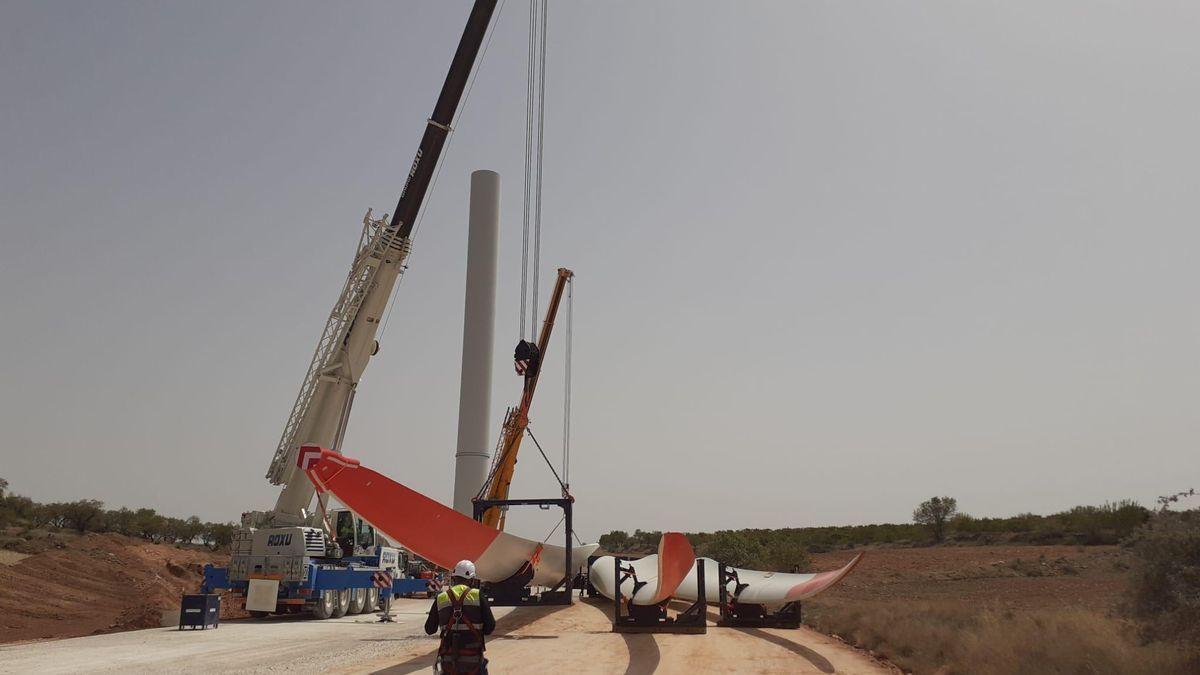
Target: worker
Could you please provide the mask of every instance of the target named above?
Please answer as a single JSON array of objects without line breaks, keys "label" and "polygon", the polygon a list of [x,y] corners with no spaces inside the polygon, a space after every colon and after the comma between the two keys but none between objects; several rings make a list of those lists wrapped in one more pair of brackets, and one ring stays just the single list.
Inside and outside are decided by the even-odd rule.
[{"label": "worker", "polygon": [[469,560],[462,560],[454,567],[450,586],[438,594],[430,609],[424,631],[431,635],[440,628],[440,642],[435,665],[435,672],[447,675],[487,675],[487,660],[484,656],[484,636],[491,634],[495,627],[495,619],[485,598],[477,588],[472,587],[476,578],[475,564]]}]

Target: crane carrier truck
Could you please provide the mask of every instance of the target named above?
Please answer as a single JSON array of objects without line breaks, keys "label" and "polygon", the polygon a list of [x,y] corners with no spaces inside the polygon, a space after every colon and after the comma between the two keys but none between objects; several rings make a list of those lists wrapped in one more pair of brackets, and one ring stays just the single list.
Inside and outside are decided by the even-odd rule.
[{"label": "crane carrier truck", "polygon": [[375,219],[368,209],[350,273],[326,324],[267,473],[270,483],[283,487],[272,511],[243,513],[241,527],[234,535],[229,567],[206,566],[202,588],[205,593],[226,589],[246,599],[246,608],[254,615],[311,611],[318,619],[373,611],[382,593],[406,594],[428,590],[429,581],[419,574],[420,563],[389,543],[348,509],[332,509],[319,497],[316,511],[310,511],[315,489],[296,464],[297,454],[303,444],[339,449],[346,429],[357,385],[368,362],[380,349],[375,335],[411,249],[410,238],[497,4],[496,0],[475,1],[436,104],[425,130],[393,216]]}]

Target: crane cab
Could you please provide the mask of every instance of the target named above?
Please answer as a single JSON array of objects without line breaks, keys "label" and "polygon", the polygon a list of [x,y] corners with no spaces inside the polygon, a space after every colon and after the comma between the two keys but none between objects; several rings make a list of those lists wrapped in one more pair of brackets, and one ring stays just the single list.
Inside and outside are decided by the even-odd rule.
[{"label": "crane cab", "polygon": [[343,557],[350,557],[374,555],[380,538],[370,524],[347,509],[338,509],[331,512],[335,541],[339,545]]}]

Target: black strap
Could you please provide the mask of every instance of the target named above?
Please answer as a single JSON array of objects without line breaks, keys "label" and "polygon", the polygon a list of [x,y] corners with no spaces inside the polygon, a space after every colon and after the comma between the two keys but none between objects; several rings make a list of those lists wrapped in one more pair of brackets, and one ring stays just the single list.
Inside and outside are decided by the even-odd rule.
[{"label": "black strap", "polygon": [[[461,656],[474,657],[478,659],[471,670],[467,671],[462,675],[472,675],[479,671],[482,660],[482,652],[484,648],[484,639],[482,634],[472,621],[462,613],[463,605],[466,596],[471,590],[466,587],[461,595],[455,596],[453,585],[446,592],[451,604],[451,617],[442,628],[440,639],[439,660],[448,660],[452,663],[453,673],[459,673],[457,659]],[[478,641],[479,648],[466,649],[462,648],[455,649],[451,643],[455,632],[451,630],[451,626],[463,622]]]}]

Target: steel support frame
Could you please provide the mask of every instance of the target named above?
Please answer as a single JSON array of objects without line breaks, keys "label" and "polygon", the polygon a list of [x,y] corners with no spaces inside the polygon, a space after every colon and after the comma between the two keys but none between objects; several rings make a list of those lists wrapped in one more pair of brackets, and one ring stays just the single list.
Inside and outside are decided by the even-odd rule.
[{"label": "steel support frame", "polygon": [[[573,497],[558,498],[488,499],[473,499],[473,516],[476,521],[482,521],[483,514],[489,509],[495,507],[522,506],[533,505],[543,509],[556,506],[564,511],[565,540],[564,553],[565,557],[564,577],[549,589],[537,595],[523,593],[518,600],[510,589],[497,595],[494,602],[489,596],[489,601],[494,606],[555,605],[572,605],[573,564],[572,555],[573,525]],[[497,589],[497,584],[488,584],[493,589]]]},{"label": "steel support frame", "polygon": [[[701,634],[707,633],[706,609],[707,605],[703,560],[696,560],[697,588],[697,598],[695,602],[672,617],[667,615],[666,606],[669,600],[659,605],[638,606],[624,602],[620,588],[623,581],[630,578],[634,579],[634,592],[645,583],[637,580],[633,566],[623,566],[620,558],[614,557],[614,575],[615,583],[613,624],[612,632],[621,633],[656,633]],[[624,604],[628,604],[627,608],[623,611]]]},{"label": "steel support frame", "polygon": [[[774,612],[768,612],[762,604],[739,603],[737,597],[746,586],[740,582],[735,569],[718,562],[718,603],[720,615],[717,625],[723,627],[759,627],[789,629],[799,629],[802,618],[800,602],[788,602]],[[735,583],[732,596],[728,589],[729,582]]]}]

